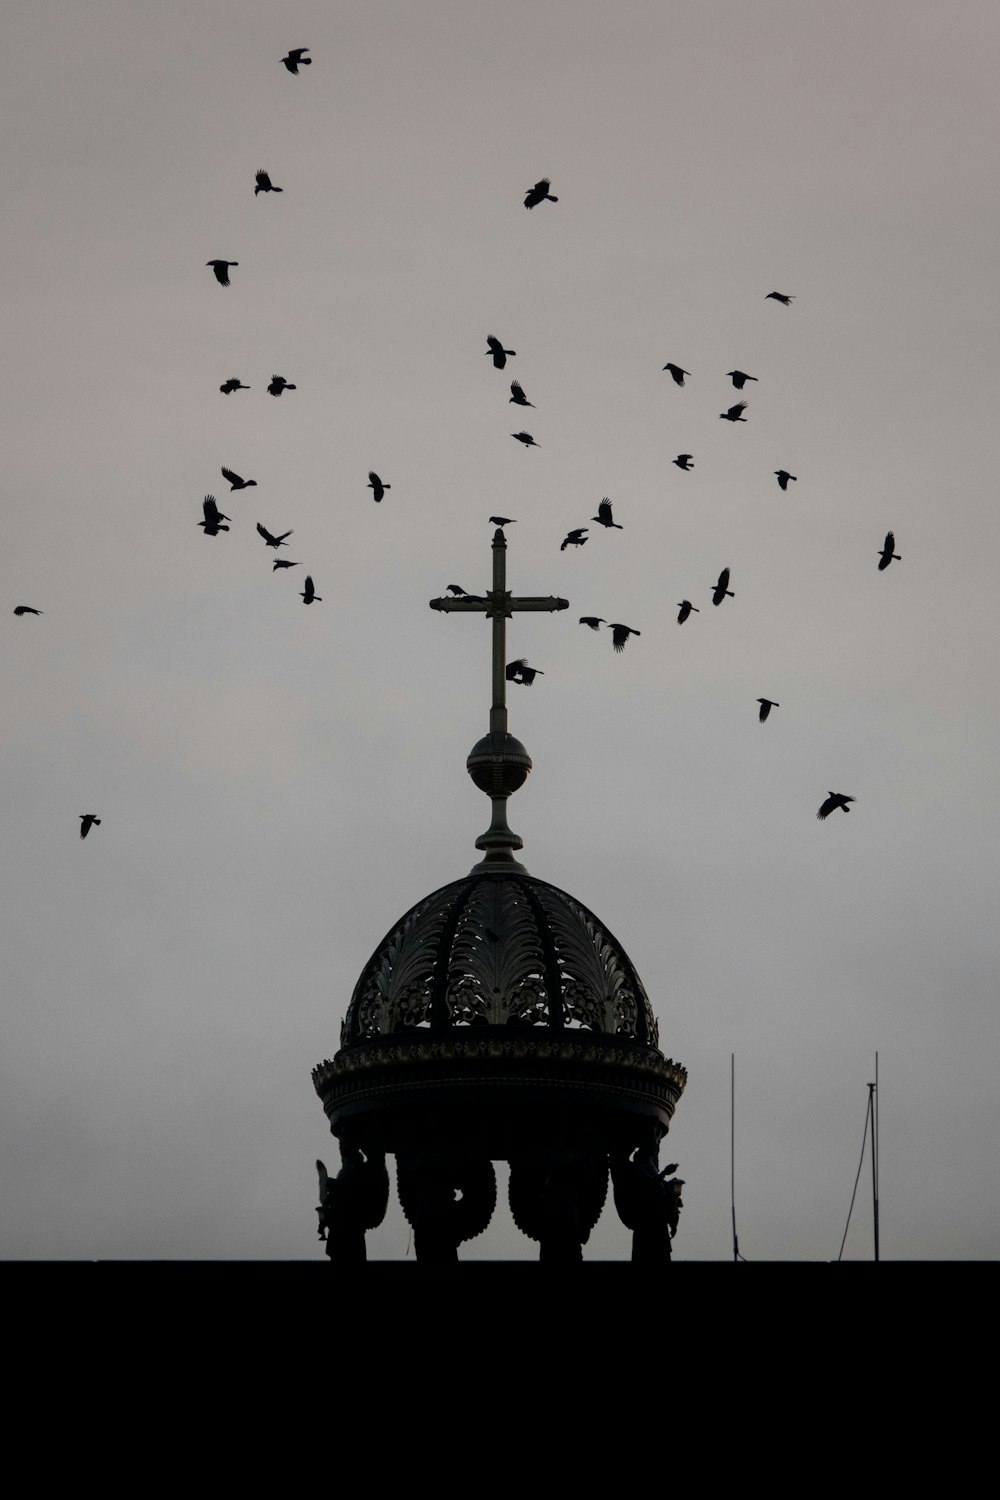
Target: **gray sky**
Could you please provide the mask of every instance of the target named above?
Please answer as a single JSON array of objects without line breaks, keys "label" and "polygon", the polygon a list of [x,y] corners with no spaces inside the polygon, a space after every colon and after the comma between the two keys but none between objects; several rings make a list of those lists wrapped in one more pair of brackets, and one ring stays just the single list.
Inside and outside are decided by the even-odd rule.
[{"label": "gray sky", "polygon": [[[491,513],[510,514],[508,576],[516,591],[568,596],[569,612],[515,621],[508,643],[546,675],[511,694],[511,724],[536,766],[509,810],[531,872],[569,890],[608,923],[645,979],[667,1051],[690,1071],[666,1149],[687,1180],[678,1256],[729,1256],[729,1053],[737,1055],[737,1208],[747,1259],[836,1257],[861,1144],[867,1084],[880,1051],[883,1255],[992,1258],[1000,1249],[995,1156],[997,747],[997,66],[1000,14],[993,3],[589,3],[131,3],[8,7],[0,106],[8,311],[0,396],[5,486],[2,609],[4,843],[0,1253],[8,1257],[316,1257],[314,1158],[338,1159],[308,1073],[334,1050],[355,979],[384,932],[420,897],[470,868],[489,807],[464,773],[466,753],[488,726],[489,628],[427,609],[448,583],[487,587]],[[607,494],[624,529],[559,552]],[[575,622],[588,612],[640,629],[622,655]],[[734,366],[753,373],[746,424],[720,424]],[[500,1213],[475,1255],[535,1254]],[[373,1256],[403,1256],[409,1231],[396,1207],[369,1241]],[[291,537],[297,568],[274,575],[256,521]],[[587,1253],[626,1256],[629,1237],[607,1211]],[[196,526],[208,491],[234,519],[229,534],[207,539]],[[523,192],[545,173],[560,201],[525,213]],[[850,816],[814,817],[829,789],[857,796]],[[491,331],[518,353],[502,374],[482,354]],[[846,1252],[870,1252],[866,1192]],[[278,59],[308,43],[314,66],[291,78]],[[876,554],[891,527],[903,560],[879,574]],[[710,585],[726,565],[736,597],[713,610]],[[221,464],[259,482],[230,499]],[[380,506],[365,487],[370,467],[393,485]],[[264,390],[273,371],[298,385],[276,402]],[[204,262],[240,261],[224,291]],[[660,369],[670,359],[693,372],[681,390]],[[260,166],[285,192],[254,198]],[[253,388],[224,398],[217,386],[235,374]],[[537,410],[508,405],[513,376]],[[528,452],[509,437],[523,425],[542,446]],[[306,571],[324,602],[301,607]],[[81,844],[79,813],[104,819]],[[761,727],[757,696],[782,704]],[[677,628],[680,598],[702,610]]]}]

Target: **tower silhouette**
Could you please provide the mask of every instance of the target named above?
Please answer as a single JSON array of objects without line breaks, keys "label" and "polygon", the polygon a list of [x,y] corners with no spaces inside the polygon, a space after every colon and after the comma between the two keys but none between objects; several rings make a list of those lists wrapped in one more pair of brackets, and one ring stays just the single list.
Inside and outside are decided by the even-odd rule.
[{"label": "tower silhouette", "polygon": [[524,842],[507,824],[507,800],[526,780],[532,764],[524,745],[507,731],[505,622],[517,612],[565,610],[564,598],[516,598],[506,589],[506,541],[499,527],[492,540],[493,586],[485,595],[435,598],[429,607],[444,613],[481,613],[492,622],[492,701],[489,730],[467,756],[468,774],[491,801],[491,825],[475,841],[483,857],[467,874],[424,897],[394,923],[363,969],[348,1007],[336,1056],[314,1068],[313,1081],[340,1147],[342,1166],[336,1177],[320,1167],[320,1231],[333,1264],[346,1265],[365,1260],[365,1233],[381,1222],[390,1192],[385,1156],[395,1156],[399,1199],[413,1231],[417,1261],[442,1264],[458,1261],[458,1246],[485,1230],[496,1204],[495,1160],[510,1163],[509,1206],[520,1231],[538,1242],[541,1263],[578,1262],[612,1185],[618,1215],[633,1232],[633,1261],[666,1262],[677,1227],[682,1182],[658,1168],[658,1150],[686,1081],[686,1071],[659,1051],[657,1024],[644,988],[624,948],[596,915],[565,891],[528,873],[516,857]]}]

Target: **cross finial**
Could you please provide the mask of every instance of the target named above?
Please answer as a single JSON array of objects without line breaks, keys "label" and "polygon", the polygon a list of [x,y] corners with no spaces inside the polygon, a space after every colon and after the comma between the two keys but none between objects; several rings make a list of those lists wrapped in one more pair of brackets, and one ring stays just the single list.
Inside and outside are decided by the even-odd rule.
[{"label": "cross finial", "polygon": [[492,621],[492,699],[488,734],[475,745],[467,760],[467,768],[475,784],[492,798],[491,827],[476,839],[476,847],[486,854],[478,869],[521,868],[513,858],[513,851],[523,848],[523,841],[506,823],[506,802],[509,795],[523,785],[532,763],[523,745],[508,733],[506,701],[506,620],[517,612],[543,611],[552,612],[568,608],[568,600],[556,597],[514,597],[506,587],[506,541],[502,528],[497,528],[492,539],[493,581],[491,590],[484,596],[464,595],[431,599],[430,608],[444,612],[480,612]]}]

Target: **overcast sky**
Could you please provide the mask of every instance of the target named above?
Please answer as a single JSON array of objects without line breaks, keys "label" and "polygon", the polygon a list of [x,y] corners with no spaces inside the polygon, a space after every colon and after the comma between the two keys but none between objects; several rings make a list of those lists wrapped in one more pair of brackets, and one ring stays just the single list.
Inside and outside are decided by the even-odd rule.
[{"label": "overcast sky", "polygon": [[[468,871],[490,809],[463,767],[489,720],[489,626],[426,607],[450,582],[478,592],[490,583],[490,513],[510,515],[508,580],[517,592],[567,596],[570,611],[515,620],[507,642],[545,675],[510,692],[511,725],[536,767],[508,810],[531,873],[569,890],[608,923],[645,979],[665,1050],[690,1070],[665,1151],[687,1181],[677,1257],[730,1256],[729,1074],[736,1053],[737,1226],[747,1259],[836,1258],[856,1170],[876,1049],[880,1055],[882,1251],[887,1258],[996,1256],[997,865],[998,109],[996,4],[913,0],[390,1],[45,2],[7,7],[2,86],[5,356],[0,374],[5,496],[1,602],[4,814],[0,1187],[5,1257],[316,1257],[314,1158],[338,1159],[309,1071],[333,1052],[356,977],[383,935],[421,896]],[[502,1212],[469,1255],[536,1255]],[[607,1209],[586,1254],[624,1258],[630,1237]],[[402,1258],[409,1230],[394,1205],[368,1252]],[[578,615],[624,621],[641,632],[619,656]],[[721,423],[735,367],[752,373],[746,423]],[[871,1254],[869,1191],[863,1188],[845,1255]],[[206,492],[233,518],[228,535],[198,530]],[[255,522],[291,536],[277,575]],[[544,173],[559,201],[525,212],[524,191]],[[483,356],[489,332],[518,352],[501,373]],[[857,797],[850,814],[814,817],[830,789]],[[314,64],[293,78],[279,59],[308,44]],[[713,609],[710,588],[725,565],[736,597]],[[591,525],[587,546],[559,551],[567,528]],[[372,467],[393,487],[377,506],[365,484]],[[623,531],[590,523],[605,495]],[[231,497],[220,465],[258,481]],[[888,528],[903,561],[876,569]],[[265,393],[273,372],[298,385],[277,401]],[[204,263],[239,261],[225,290]],[[669,359],[692,372],[682,390],[661,369]],[[285,191],[254,197],[258,167]],[[507,403],[516,376],[536,410]],[[302,607],[307,571],[323,602]],[[81,843],[81,813],[103,818]],[[781,705],[758,724],[759,695]],[[681,598],[701,611],[677,626]]]}]

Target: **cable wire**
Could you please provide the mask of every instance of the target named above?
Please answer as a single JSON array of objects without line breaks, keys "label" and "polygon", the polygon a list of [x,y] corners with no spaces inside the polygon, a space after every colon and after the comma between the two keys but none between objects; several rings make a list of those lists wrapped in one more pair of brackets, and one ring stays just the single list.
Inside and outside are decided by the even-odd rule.
[{"label": "cable wire", "polygon": [[869,1121],[872,1111],[872,1093],[870,1089],[866,1109],[864,1133],[860,1157],[845,1228],[837,1261],[841,1261],[855,1201],[857,1189],[863,1165],[865,1148],[867,1141]]}]

